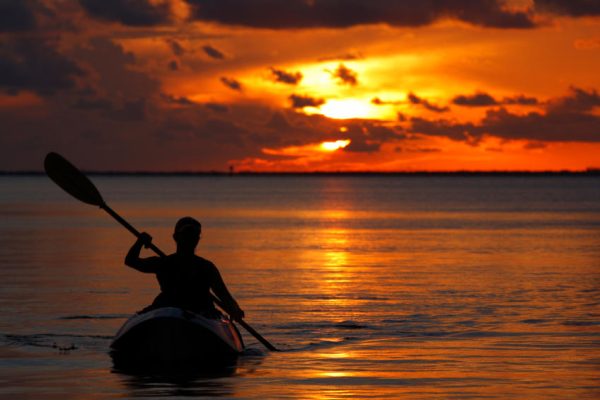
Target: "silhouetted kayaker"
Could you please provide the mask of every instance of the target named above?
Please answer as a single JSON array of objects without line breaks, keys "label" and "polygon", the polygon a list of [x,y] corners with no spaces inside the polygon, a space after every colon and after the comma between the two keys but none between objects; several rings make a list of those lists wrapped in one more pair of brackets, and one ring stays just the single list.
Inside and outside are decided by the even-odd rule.
[{"label": "silhouetted kayaker", "polygon": [[146,310],[162,307],[177,307],[196,312],[210,315],[217,313],[210,294],[210,289],[224,303],[226,310],[235,319],[244,318],[244,313],[228,290],[216,266],[211,262],[195,254],[196,247],[200,239],[201,225],[198,221],[190,217],[183,217],[176,223],[173,236],[177,246],[176,253],[163,257],[139,258],[142,246],[148,247],[152,239],[147,233],[142,233],[129,251],[125,259],[126,265],[144,273],[155,273],[160,286],[161,292]]}]

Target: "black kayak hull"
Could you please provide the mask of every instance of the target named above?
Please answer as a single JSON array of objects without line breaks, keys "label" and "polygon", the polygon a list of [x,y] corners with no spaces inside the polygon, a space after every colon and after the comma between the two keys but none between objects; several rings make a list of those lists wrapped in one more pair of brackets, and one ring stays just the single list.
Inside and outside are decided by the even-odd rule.
[{"label": "black kayak hull", "polygon": [[120,328],[111,344],[111,355],[116,363],[139,364],[148,364],[193,363],[197,365],[221,365],[234,361],[244,348],[242,337],[233,323],[223,317],[216,319],[210,318],[174,307],[163,307],[140,314],[135,314]]}]

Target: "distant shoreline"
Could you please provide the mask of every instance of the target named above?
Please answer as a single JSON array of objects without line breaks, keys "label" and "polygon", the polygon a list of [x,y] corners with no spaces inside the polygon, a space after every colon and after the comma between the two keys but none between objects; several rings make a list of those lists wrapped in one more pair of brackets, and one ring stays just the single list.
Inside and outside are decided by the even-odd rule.
[{"label": "distant shoreline", "polygon": [[[322,176],[326,177],[345,176],[414,176],[418,177],[429,176],[517,176],[600,176],[600,169],[594,169],[582,171],[407,171],[385,172],[360,171],[350,172],[313,171],[311,172],[266,172],[244,171],[235,172],[211,171],[177,171],[169,172],[165,171],[161,172],[157,171],[85,171],[86,175],[97,176],[242,176],[258,177],[263,176],[267,177],[276,176]],[[38,176],[45,175],[44,171],[0,171],[0,176]]]}]

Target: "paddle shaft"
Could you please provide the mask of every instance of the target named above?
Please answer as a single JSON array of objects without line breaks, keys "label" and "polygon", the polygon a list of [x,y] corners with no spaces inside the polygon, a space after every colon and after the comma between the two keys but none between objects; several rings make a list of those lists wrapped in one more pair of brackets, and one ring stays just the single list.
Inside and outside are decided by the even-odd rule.
[{"label": "paddle shaft", "polygon": [[[118,222],[134,235],[139,238],[141,233],[130,224],[118,214],[107,205],[103,204],[99,207],[104,210]],[[166,257],[166,254],[163,252],[156,246],[151,242],[148,247],[152,250],[158,255],[162,257]]]},{"label": "paddle shaft", "polygon": [[[118,214],[107,205],[104,203],[99,207],[105,211],[134,235],[139,238],[141,233],[136,229]],[[272,351],[280,351],[270,343],[242,319],[237,319],[236,322],[238,323],[258,340],[268,349]],[[166,257],[165,253],[152,243],[150,243],[148,247],[161,257]],[[227,310],[222,301],[215,296],[211,294],[212,300],[222,309],[226,311]]]},{"label": "paddle shaft", "polygon": [[[281,351],[275,347],[263,337],[242,319],[236,320],[237,324],[238,323],[244,328],[258,340],[268,349],[272,351]],[[221,307],[220,301],[218,299],[214,298],[215,302]]]}]

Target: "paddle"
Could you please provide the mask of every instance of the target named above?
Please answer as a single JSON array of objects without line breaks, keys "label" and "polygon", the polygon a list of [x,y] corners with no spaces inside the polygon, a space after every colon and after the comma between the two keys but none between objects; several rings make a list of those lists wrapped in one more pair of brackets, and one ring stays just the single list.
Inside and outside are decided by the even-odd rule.
[{"label": "paddle", "polygon": [[[139,237],[140,233],[131,225],[107,205],[103,199],[100,193],[92,182],[77,168],[59,154],[52,152],[45,157],[44,166],[46,173],[51,180],[68,193],[77,199],[88,204],[97,206],[104,210],[121,224],[135,236]],[[270,343],[242,319],[235,320],[258,340],[268,349],[272,351],[280,351]],[[165,257],[167,255],[152,243],[148,247],[161,257]],[[222,301],[217,298],[213,295],[213,301],[223,310],[227,311]]]}]

